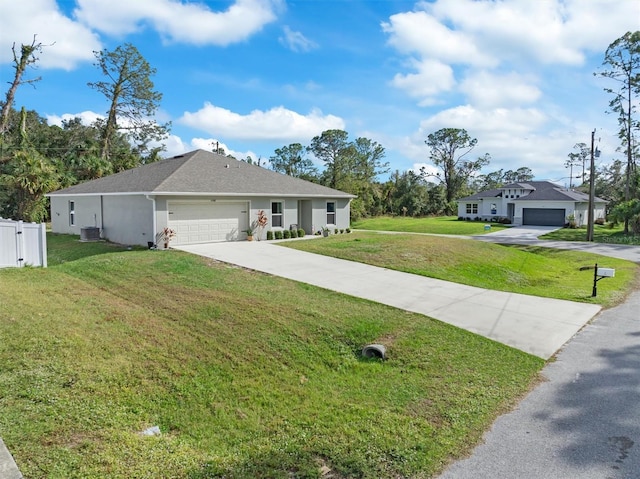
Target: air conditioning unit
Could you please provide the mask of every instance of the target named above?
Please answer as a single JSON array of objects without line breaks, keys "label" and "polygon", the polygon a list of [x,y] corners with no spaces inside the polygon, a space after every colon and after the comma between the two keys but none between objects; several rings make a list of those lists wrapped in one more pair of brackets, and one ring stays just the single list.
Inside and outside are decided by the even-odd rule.
[{"label": "air conditioning unit", "polygon": [[96,227],[82,227],[80,233],[80,242],[100,241],[100,228]]}]

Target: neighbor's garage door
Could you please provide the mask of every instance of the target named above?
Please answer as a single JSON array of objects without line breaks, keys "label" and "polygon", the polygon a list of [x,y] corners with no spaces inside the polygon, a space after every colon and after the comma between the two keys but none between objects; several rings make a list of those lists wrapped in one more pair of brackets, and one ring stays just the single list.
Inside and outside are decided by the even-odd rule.
[{"label": "neighbor's garage door", "polygon": [[533,208],[523,208],[523,225],[555,226],[563,226],[565,223],[565,209],[555,209]]},{"label": "neighbor's garage door", "polygon": [[240,235],[248,228],[248,204],[244,202],[204,202],[169,202],[168,206],[169,214],[168,226],[176,232],[176,237],[172,240],[172,244],[187,244],[220,241],[231,241],[238,240]]}]

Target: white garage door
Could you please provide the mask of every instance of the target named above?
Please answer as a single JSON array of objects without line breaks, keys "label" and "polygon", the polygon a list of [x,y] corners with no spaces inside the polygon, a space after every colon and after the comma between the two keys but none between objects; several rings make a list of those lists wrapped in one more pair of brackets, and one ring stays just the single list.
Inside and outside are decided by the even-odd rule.
[{"label": "white garage door", "polygon": [[176,237],[172,240],[172,244],[187,244],[220,241],[232,241],[240,239],[248,226],[248,202],[200,202],[169,202],[168,206],[169,214],[168,226],[176,232]]}]

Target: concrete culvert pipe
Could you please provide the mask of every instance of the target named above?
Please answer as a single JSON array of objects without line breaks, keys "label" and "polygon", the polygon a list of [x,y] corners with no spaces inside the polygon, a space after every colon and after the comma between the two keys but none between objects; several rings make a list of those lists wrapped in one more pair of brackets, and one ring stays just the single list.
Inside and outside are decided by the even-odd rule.
[{"label": "concrete culvert pipe", "polygon": [[386,347],[381,344],[372,344],[365,346],[362,350],[362,355],[367,358],[371,358],[386,359]]}]

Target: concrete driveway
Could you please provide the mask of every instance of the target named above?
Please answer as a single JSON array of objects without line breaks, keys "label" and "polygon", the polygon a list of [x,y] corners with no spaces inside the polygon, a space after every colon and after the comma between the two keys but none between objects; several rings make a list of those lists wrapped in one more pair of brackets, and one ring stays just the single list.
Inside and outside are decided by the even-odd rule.
[{"label": "concrete driveway", "polygon": [[262,241],[258,242],[234,242],[201,244],[176,247],[181,250],[235,265],[306,283],[425,315],[481,335],[545,359],[549,358],[600,311],[600,306],[482,289],[305,252],[298,251]]},{"label": "concrete driveway", "polygon": [[515,244],[535,246],[557,249],[583,251],[640,263],[640,246],[635,246],[614,244],[574,241],[565,241],[543,240],[538,239],[538,237],[561,228],[550,226],[522,226],[520,227],[514,227],[482,235],[472,236],[471,238],[478,241],[492,242],[502,244]]},{"label": "concrete driveway", "polygon": [[504,238],[527,239],[536,239],[540,236],[562,228],[555,226],[516,226],[502,229],[489,233],[483,235],[479,235],[473,238],[481,239],[482,237],[487,238]]}]

